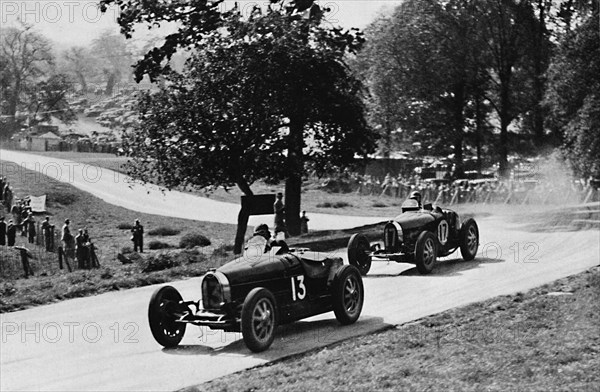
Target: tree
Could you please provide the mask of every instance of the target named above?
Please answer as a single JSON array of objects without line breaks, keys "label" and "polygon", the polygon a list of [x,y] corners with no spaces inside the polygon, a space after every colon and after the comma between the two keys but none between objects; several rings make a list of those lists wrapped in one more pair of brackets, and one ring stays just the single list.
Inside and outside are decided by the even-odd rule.
[{"label": "tree", "polygon": [[597,2],[588,3],[588,8],[579,15],[583,21],[580,25],[572,29],[567,30],[562,38],[549,70],[549,85],[546,93],[545,102],[549,110],[551,127],[562,136],[564,150],[575,171],[578,175],[600,177],[600,135],[598,131],[600,127],[600,40],[599,7]]},{"label": "tree", "polygon": [[44,121],[50,121],[54,117],[67,124],[71,123],[77,119],[75,112],[71,109],[67,100],[67,96],[72,90],[71,82],[67,76],[63,74],[53,74],[46,78],[38,81],[28,92],[28,98],[25,107],[28,113],[30,120],[30,125]]},{"label": "tree", "polygon": [[78,46],[74,46],[63,52],[63,57],[65,64],[65,70],[67,73],[75,75],[75,77],[80,86],[82,94],[87,94],[88,90],[88,78],[95,73],[93,64],[95,62],[89,51],[86,48]]},{"label": "tree", "polygon": [[367,45],[360,58],[366,63],[368,84],[373,98],[371,109],[382,116],[376,116],[387,135],[399,126],[407,131],[411,131],[417,140],[425,141],[430,152],[449,153],[446,147],[452,144],[457,174],[462,174],[464,140],[467,130],[466,109],[476,89],[481,89],[481,55],[483,43],[476,32],[477,27],[474,2],[464,0],[455,0],[443,3],[435,0],[408,0],[397,7],[392,17],[383,16],[367,29]]},{"label": "tree", "polygon": [[500,123],[499,148],[499,171],[501,176],[508,176],[509,127],[512,122],[537,104],[533,86],[532,72],[530,70],[532,54],[535,53],[536,19],[531,5],[528,1],[510,0],[489,0],[480,3],[479,15],[480,27],[487,43],[491,60],[486,68],[489,82],[491,87],[486,96],[495,111]]},{"label": "tree", "polygon": [[132,71],[133,57],[125,39],[121,36],[113,33],[109,31],[105,31],[98,37],[92,41],[92,49],[96,63],[98,68],[104,76],[105,80],[104,95],[111,95],[115,86],[125,77],[130,77]]},{"label": "tree", "polygon": [[195,53],[182,74],[163,68],[163,78],[168,81],[158,92],[144,94],[140,105],[141,126],[125,136],[125,148],[135,165],[132,170],[133,176],[145,181],[155,180],[169,187],[187,185],[200,187],[237,185],[245,194],[252,195],[251,184],[258,179],[270,181],[286,180],[286,218],[290,234],[299,234],[302,175],[309,166],[320,172],[354,162],[355,154],[364,155],[373,151],[374,138],[366,123],[364,106],[361,98],[362,84],[351,73],[345,62],[345,56],[357,49],[361,41],[358,32],[320,27],[318,17],[305,18],[295,10],[272,8],[265,11],[257,8],[247,19],[234,11],[220,17],[219,29],[202,34],[202,44],[195,45]]},{"label": "tree", "polygon": [[2,59],[0,71],[1,86],[0,96],[2,113],[0,113],[4,119],[0,138],[7,138],[19,128],[17,112],[27,100],[27,92],[32,90],[35,85],[53,63],[53,59],[49,42],[42,36],[33,31],[31,26],[22,24],[18,27],[3,28],[0,34],[0,51]]}]

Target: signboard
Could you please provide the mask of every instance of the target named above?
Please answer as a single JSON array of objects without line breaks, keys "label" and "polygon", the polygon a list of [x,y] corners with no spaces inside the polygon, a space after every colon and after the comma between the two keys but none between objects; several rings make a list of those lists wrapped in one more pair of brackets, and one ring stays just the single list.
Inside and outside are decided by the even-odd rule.
[{"label": "signboard", "polygon": [[37,197],[33,196],[29,196],[30,200],[30,206],[32,210],[32,212],[42,212],[46,211],[45,202],[46,204],[46,195],[44,195]]}]

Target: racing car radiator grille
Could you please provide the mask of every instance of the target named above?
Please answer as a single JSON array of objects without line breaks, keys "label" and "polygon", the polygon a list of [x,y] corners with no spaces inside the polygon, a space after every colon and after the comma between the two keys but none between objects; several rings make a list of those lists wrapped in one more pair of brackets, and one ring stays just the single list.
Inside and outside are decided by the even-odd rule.
[{"label": "racing car radiator grille", "polygon": [[384,231],[384,244],[386,249],[389,250],[394,251],[397,245],[397,231],[393,224],[389,224],[385,226]]},{"label": "racing car radiator grille", "polygon": [[202,284],[202,293],[203,295],[202,300],[204,309],[219,309],[223,302],[223,293],[221,285],[216,277],[212,275],[208,275],[203,278]]}]

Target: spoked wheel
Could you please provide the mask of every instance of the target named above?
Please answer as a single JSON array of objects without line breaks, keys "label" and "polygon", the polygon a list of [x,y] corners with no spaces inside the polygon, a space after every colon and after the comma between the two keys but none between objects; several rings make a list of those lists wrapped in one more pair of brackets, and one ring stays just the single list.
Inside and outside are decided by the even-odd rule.
[{"label": "spoked wheel", "polygon": [[465,261],[469,261],[474,259],[477,253],[479,242],[479,236],[478,227],[474,219],[469,218],[466,222],[464,222],[460,230],[460,247],[462,256]]},{"label": "spoked wheel", "polygon": [[437,239],[431,232],[425,231],[419,235],[416,243],[415,252],[415,261],[417,269],[421,274],[427,274],[431,272],[437,259]]},{"label": "spoked wheel", "polygon": [[354,323],[359,317],[362,310],[364,299],[364,289],[362,279],[359,271],[356,267],[349,265],[344,265],[336,274],[332,287],[332,295],[333,307],[336,318],[341,324],[346,325]]},{"label": "spoked wheel", "polygon": [[276,325],[276,304],[274,296],[269,290],[262,288],[255,288],[247,295],[242,308],[242,316],[241,321],[243,338],[245,343],[250,350],[254,352],[260,352],[265,350],[270,347],[274,339],[274,333]]},{"label": "spoked wheel", "polygon": [[357,268],[361,275],[366,275],[370,269],[372,260],[372,256],[370,254],[370,244],[367,238],[363,234],[357,233],[350,238],[348,245],[348,255],[349,263]]},{"label": "spoked wheel", "polygon": [[173,286],[165,286],[155,291],[150,300],[148,311],[148,315],[151,332],[157,342],[165,347],[175,347],[180,343],[184,335],[186,328],[186,323],[176,322],[177,314],[184,310],[180,304],[183,299],[178,291]]}]

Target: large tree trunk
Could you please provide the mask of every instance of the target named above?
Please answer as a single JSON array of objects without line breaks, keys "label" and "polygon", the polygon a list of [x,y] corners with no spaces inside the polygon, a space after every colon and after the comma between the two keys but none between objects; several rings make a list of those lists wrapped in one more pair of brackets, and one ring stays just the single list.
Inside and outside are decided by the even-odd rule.
[{"label": "large tree trunk", "polygon": [[501,87],[501,92],[500,96],[501,100],[500,105],[501,105],[499,114],[500,118],[500,134],[499,157],[499,173],[502,178],[508,177],[509,172],[507,156],[508,156],[508,127],[510,122],[508,106],[509,108],[509,87],[503,84]]},{"label": "large tree trunk", "polygon": [[464,176],[463,149],[464,116],[463,113],[464,105],[464,86],[462,83],[457,85],[453,92],[455,96],[454,101],[454,147],[455,177],[460,178]]},{"label": "large tree trunk", "polygon": [[293,236],[300,234],[300,220],[301,196],[303,165],[303,123],[293,118],[289,125],[290,131],[288,141],[287,172],[287,177],[285,185],[285,207],[286,223],[289,234]]}]

